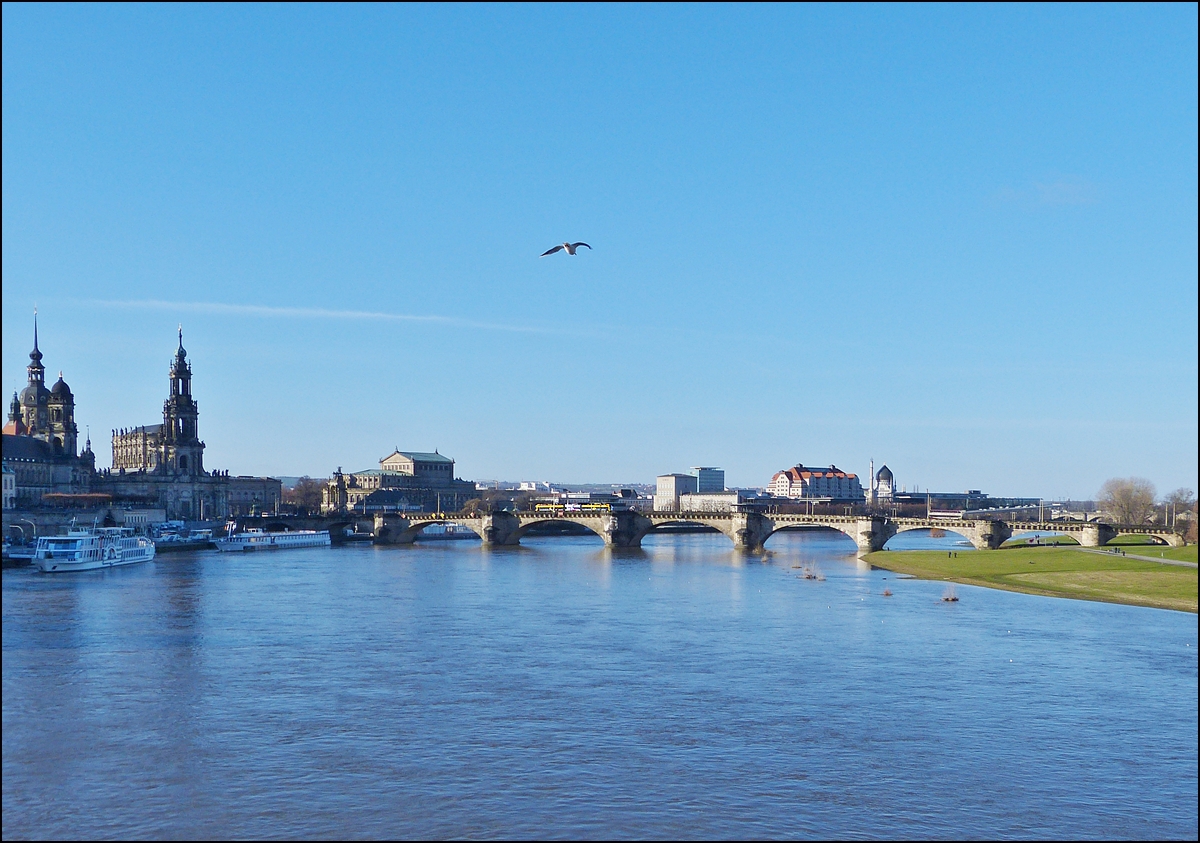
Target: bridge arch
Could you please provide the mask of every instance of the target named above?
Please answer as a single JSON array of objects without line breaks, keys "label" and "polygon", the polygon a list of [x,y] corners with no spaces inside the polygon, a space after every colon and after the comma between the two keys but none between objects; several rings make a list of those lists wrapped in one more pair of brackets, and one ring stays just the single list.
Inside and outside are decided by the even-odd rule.
[{"label": "bridge arch", "polygon": [[1117,539],[1125,537],[1143,537],[1154,541],[1141,546],[1171,546],[1172,540],[1176,534],[1151,529],[1145,531],[1125,530],[1120,531],[1117,537],[1108,542],[1108,546],[1126,546],[1135,547],[1139,545],[1132,542],[1118,541]]},{"label": "bridge arch", "polygon": [[761,540],[764,545],[769,539],[778,534],[786,532],[799,533],[836,533],[844,537],[857,546],[856,537],[849,529],[851,525],[847,524],[844,528],[835,524],[793,524],[785,523],[776,526]]},{"label": "bridge arch", "polygon": [[604,536],[600,529],[599,519],[583,518],[570,518],[552,515],[548,515],[543,518],[532,519],[521,524],[512,535],[512,541],[517,542],[534,528],[551,524],[563,524],[583,527],[602,540]]},{"label": "bridge arch", "polygon": [[1029,544],[1034,537],[1052,537],[1056,539],[1068,538],[1069,542],[1054,542],[1066,546],[1080,546],[1079,535],[1066,530],[1053,530],[1033,528],[1025,528],[1015,527],[1009,541],[1015,544]]},{"label": "bridge arch", "polygon": [[705,528],[702,532],[707,532],[711,531],[719,533],[723,531],[715,525],[691,518],[685,517],[681,517],[668,520],[656,521],[650,529],[650,533],[658,532],[669,533],[670,529],[662,530],[661,528],[668,528],[680,526],[699,527]]},{"label": "bridge arch", "polygon": [[406,526],[399,529],[387,523],[386,518],[382,523],[376,522],[376,542],[390,544],[409,544],[428,527],[436,525],[455,524],[477,532],[475,526],[464,519],[434,515],[426,516],[422,515],[409,520]]},{"label": "bridge arch", "polygon": [[975,535],[966,525],[939,525],[935,526],[919,525],[908,526],[904,525],[897,525],[896,532],[883,544],[884,549],[895,538],[903,534],[924,531],[940,530],[946,533],[951,533],[970,543],[975,548]]}]

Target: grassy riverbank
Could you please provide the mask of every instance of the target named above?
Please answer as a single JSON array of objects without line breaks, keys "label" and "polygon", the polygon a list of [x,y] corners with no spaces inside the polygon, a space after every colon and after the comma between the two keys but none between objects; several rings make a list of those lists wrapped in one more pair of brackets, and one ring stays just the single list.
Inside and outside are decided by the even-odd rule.
[{"label": "grassy riverbank", "polygon": [[[1198,575],[1196,568],[1176,566],[1074,549],[1050,547],[1027,547],[987,551],[960,552],[958,556],[948,558],[945,551],[887,551],[870,554],[865,558],[874,566],[931,580],[942,580],[1033,594],[1136,605],[1197,613]],[[1137,550],[1146,554],[1168,553],[1170,558],[1196,561],[1196,546],[1176,550],[1190,553],[1177,555],[1169,548],[1147,546]]]}]

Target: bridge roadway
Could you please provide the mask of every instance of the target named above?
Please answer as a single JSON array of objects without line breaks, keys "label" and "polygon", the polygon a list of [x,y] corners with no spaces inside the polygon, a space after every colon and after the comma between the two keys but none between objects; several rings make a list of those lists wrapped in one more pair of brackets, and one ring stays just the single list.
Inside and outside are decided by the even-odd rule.
[{"label": "bridge roadway", "polygon": [[925,529],[940,529],[963,535],[976,549],[996,549],[1015,534],[1041,532],[1073,535],[1083,547],[1100,547],[1122,534],[1152,535],[1175,547],[1183,543],[1176,534],[1144,526],[1111,525],[1098,522],[1009,522],[998,520],[965,520],[879,516],[778,514],[754,512],[663,512],[641,513],[629,510],[596,513],[569,511],[544,512],[422,513],[375,515],[374,540],[382,544],[411,543],[422,530],[431,525],[453,523],[471,529],[481,537],[485,546],[515,545],[534,525],[567,522],[581,525],[600,535],[609,547],[638,547],[645,535],[665,525],[698,524],[712,527],[729,537],[737,549],[759,550],[773,533],[791,528],[827,528],[843,532],[856,542],[861,553],[881,550],[889,539],[901,532]]}]

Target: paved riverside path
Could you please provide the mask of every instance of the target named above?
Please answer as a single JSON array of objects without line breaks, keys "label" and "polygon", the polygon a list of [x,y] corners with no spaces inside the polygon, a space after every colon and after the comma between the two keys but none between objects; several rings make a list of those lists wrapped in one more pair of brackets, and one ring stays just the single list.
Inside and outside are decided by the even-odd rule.
[{"label": "paved riverside path", "polygon": [[[1128,558],[1184,567],[1198,568],[1198,563],[1169,559],[1162,557],[1153,557],[1141,555],[1129,554],[1123,554],[1124,558]],[[1085,552],[1098,554],[1110,557],[1123,555],[1109,550],[1105,550],[1082,548],[1077,548]]]}]

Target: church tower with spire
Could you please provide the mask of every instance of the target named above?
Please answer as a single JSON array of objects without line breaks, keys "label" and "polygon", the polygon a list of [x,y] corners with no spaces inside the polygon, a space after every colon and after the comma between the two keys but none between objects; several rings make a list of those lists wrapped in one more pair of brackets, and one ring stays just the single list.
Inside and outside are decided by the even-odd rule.
[{"label": "church tower with spire", "polygon": [[74,397],[61,372],[51,389],[46,387],[42,352],[39,347],[37,312],[34,308],[34,340],[27,367],[27,386],[18,394],[14,393],[4,430],[4,451],[8,467],[14,470],[16,487],[13,502],[19,506],[44,506],[49,501],[68,500],[89,492],[95,473],[94,461],[78,455]]},{"label": "church tower with spire", "polygon": [[182,345],[182,329],[180,325],[178,349],[170,368],[170,395],[164,403],[162,434],[163,451],[160,466],[168,472],[191,476],[203,475],[203,452],[205,445],[198,437],[198,407],[191,394],[191,368],[186,358],[186,351]]},{"label": "church tower with spire", "polygon": [[27,386],[20,394],[21,415],[27,434],[45,440],[49,440],[50,420],[49,404],[51,395],[44,383],[45,369],[41,362],[43,356],[38,347],[37,313],[35,308],[34,315],[34,346],[29,355],[30,361],[27,367]]},{"label": "church tower with spire", "polygon": [[3,433],[7,435],[15,435],[24,436],[27,432],[23,419],[21,406],[18,394],[14,391],[6,424],[3,429]]}]

